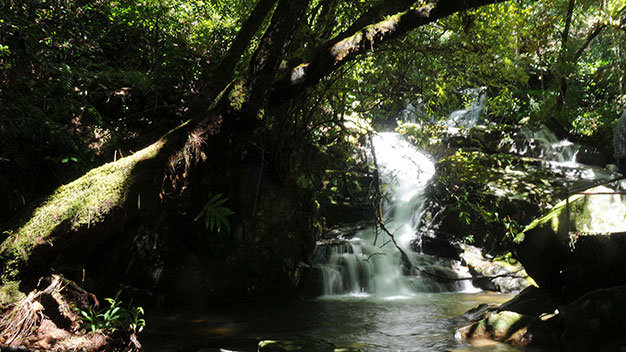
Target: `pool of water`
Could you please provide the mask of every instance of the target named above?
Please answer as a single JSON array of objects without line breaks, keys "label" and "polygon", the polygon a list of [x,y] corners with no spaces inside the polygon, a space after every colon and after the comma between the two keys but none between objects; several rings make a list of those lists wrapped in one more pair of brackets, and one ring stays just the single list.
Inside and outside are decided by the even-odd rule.
[{"label": "pool of water", "polygon": [[354,346],[366,351],[520,351],[523,349],[503,344],[485,343],[473,346],[456,340],[454,336],[455,329],[468,323],[461,316],[464,312],[482,303],[501,303],[511,298],[511,295],[480,293],[422,293],[407,297],[388,297],[380,298],[368,296],[329,296],[310,300],[265,304],[249,304],[227,305],[204,310],[193,309],[153,312],[147,315],[148,326],[140,337],[146,352],[199,351],[217,347],[238,351],[255,351],[259,339],[299,335],[325,339],[341,347]]}]

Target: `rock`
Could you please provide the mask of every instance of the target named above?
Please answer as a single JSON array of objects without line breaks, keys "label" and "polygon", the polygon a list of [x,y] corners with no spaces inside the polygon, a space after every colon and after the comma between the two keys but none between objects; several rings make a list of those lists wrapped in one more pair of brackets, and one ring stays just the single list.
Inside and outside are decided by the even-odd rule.
[{"label": "rock", "polygon": [[371,226],[375,223],[373,221],[359,221],[355,223],[344,223],[333,226],[325,230],[320,237],[322,240],[341,239],[348,239],[353,237],[359,231]]},{"label": "rock", "polygon": [[567,306],[563,315],[564,331],[560,341],[562,346],[562,350],[570,352],[587,351],[623,351],[626,344],[626,336],[624,332],[626,328],[626,286],[620,286],[592,291]]},{"label": "rock", "polygon": [[576,155],[576,161],[583,164],[603,167],[609,162],[609,158],[599,149],[593,146],[582,146],[578,151]]},{"label": "rock", "polygon": [[498,307],[497,311],[510,311],[529,316],[539,316],[543,313],[553,313],[561,303],[550,291],[533,286],[529,286],[522,291],[512,299],[504,303]]},{"label": "rock", "polygon": [[551,180],[560,178],[559,172],[543,167],[540,160],[519,157],[507,154],[489,154],[479,151],[470,151],[463,149],[441,160],[436,165],[436,172],[432,182],[427,186],[426,195],[428,199],[424,214],[432,214],[423,221],[422,232],[435,234],[437,238],[453,241],[465,242],[479,246],[491,252],[505,252],[513,249],[512,236],[506,236],[514,231],[517,224],[527,224],[540,215],[542,210],[552,202],[553,191],[561,189],[560,183]]},{"label": "rock", "polygon": [[459,255],[462,250],[455,244],[445,239],[436,237],[432,233],[424,233],[421,237],[421,242],[412,243],[412,247],[415,251],[420,252],[426,254],[433,255],[442,258],[446,258],[456,260],[460,259]]},{"label": "rock", "polygon": [[622,233],[572,236],[571,241],[571,251],[567,261],[568,269],[566,272],[566,287],[576,292],[583,293],[592,289],[621,285],[626,283],[626,264],[623,259],[626,253],[626,233]]},{"label": "rock", "polygon": [[528,324],[532,318],[513,312],[504,311],[497,313],[492,313],[487,317],[475,323],[457,330],[457,336],[465,341],[476,339],[486,339],[518,345],[525,346],[530,343],[531,338],[528,332]]},{"label": "rock", "polygon": [[487,304],[488,303],[483,303],[478,306],[469,310],[462,315],[462,317],[469,320],[473,322],[481,320],[485,318],[488,314],[497,310],[498,305],[493,303]]},{"label": "rock", "polygon": [[545,322],[538,318],[507,311],[502,311],[495,313],[490,313],[486,318],[457,330],[456,337],[464,341],[478,340],[483,339],[496,341],[521,346],[529,346],[554,347],[557,343],[556,335]]},{"label": "rock", "polygon": [[[525,268],[540,286],[557,292],[566,291],[572,300],[592,289],[621,285],[626,283],[626,263],[622,260],[626,253],[626,206],[618,195],[587,195],[577,194],[569,198],[569,216],[567,203],[563,201],[558,204],[546,215],[534,221],[516,238],[517,246],[516,252]],[[605,187],[597,187],[584,192],[589,193],[609,193],[613,191]]]},{"label": "rock", "polygon": [[528,275],[521,264],[515,261],[508,256],[501,257],[490,260],[483,256],[481,249],[470,245],[462,244],[460,246],[463,251],[460,256],[462,260],[470,269],[473,274],[478,276],[489,277],[503,275],[511,275],[493,278],[478,278],[473,281],[474,285],[485,290],[490,290],[502,292],[516,292],[528,287],[534,283]]},{"label": "rock", "polygon": [[269,339],[260,341],[258,345],[258,352],[291,352],[295,351],[308,352],[335,352],[335,346],[330,342],[320,339],[305,337],[294,337],[296,338],[282,339]]}]

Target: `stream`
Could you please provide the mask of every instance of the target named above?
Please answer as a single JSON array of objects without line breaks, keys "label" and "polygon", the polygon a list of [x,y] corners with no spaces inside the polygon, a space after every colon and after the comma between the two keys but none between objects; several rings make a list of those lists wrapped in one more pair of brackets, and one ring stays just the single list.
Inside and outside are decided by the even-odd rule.
[{"label": "stream", "polygon": [[482,346],[474,346],[455,340],[454,330],[468,322],[460,315],[481,303],[501,303],[511,298],[513,294],[475,293],[421,293],[410,297],[381,298],[377,297],[352,295],[322,297],[312,300],[285,302],[270,304],[243,304],[214,307],[204,313],[192,308],[175,312],[150,312],[146,318],[149,324],[140,338],[147,352],[202,351],[220,351],[212,348],[237,351],[255,351],[259,339],[277,337],[289,337],[298,334],[327,340],[339,347],[353,346],[365,351],[523,351],[517,347],[492,342]]},{"label": "stream", "polygon": [[[520,351],[527,349],[490,341],[466,343],[455,338],[455,329],[470,323],[462,314],[482,303],[502,303],[512,298],[513,294],[485,293],[473,286],[469,280],[453,280],[471,275],[465,267],[455,260],[445,260],[419,253],[421,240],[418,231],[424,206],[426,185],[434,173],[434,164],[430,156],[419,150],[395,133],[377,133],[372,140],[373,160],[380,177],[380,187],[383,197],[381,212],[386,231],[379,227],[367,227],[356,232],[320,240],[312,257],[312,265],[319,274],[320,296],[314,299],[275,303],[255,303],[224,305],[204,310],[191,308],[172,311],[150,312],[146,318],[149,324],[141,339],[147,352],[200,351],[256,351],[259,340],[273,339],[320,338],[342,347],[354,347],[361,351]],[[541,135],[532,135],[532,140],[546,143],[542,150],[555,150],[551,155],[540,155],[550,161],[552,154],[559,156],[554,162],[578,169],[574,153],[564,153],[569,145]],[[480,113],[481,104],[463,113],[475,119]],[[436,280],[435,276],[452,279]]]},{"label": "stream", "polygon": [[[340,347],[355,347],[363,351],[519,351],[516,347],[492,342],[479,346],[468,345],[455,339],[455,329],[469,323],[462,314],[482,303],[502,303],[513,296],[481,292],[468,281],[437,281],[422,272],[423,270],[451,278],[468,277],[470,273],[457,262],[424,255],[412,250],[411,243],[420,239],[416,230],[420,223],[426,184],[434,173],[434,164],[430,157],[407,142],[396,133],[380,133],[372,138],[384,196],[383,207],[383,219],[395,242],[391,241],[389,235],[374,227],[366,228],[352,235],[319,242],[313,257],[313,266],[319,270],[322,296],[315,299],[271,304],[242,304],[214,307],[206,311],[192,309],[173,312],[153,312],[145,318],[150,322],[141,339],[147,352],[191,351],[255,351],[259,340],[268,339],[287,339],[299,336],[324,339]],[[401,250],[407,255],[402,259]]]}]

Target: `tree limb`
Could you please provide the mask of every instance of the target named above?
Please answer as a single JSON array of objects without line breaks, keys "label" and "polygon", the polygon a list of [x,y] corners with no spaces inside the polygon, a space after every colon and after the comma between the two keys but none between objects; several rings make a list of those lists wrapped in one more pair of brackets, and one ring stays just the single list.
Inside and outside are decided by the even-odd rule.
[{"label": "tree limb", "polygon": [[220,62],[215,71],[215,75],[211,83],[214,85],[217,91],[222,91],[232,77],[236,66],[254,36],[259,30],[263,22],[278,0],[259,0],[255,7],[248,18],[243,24],[236,37],[233,41],[227,53]]},{"label": "tree limb", "polygon": [[317,48],[313,57],[307,62],[302,62],[275,83],[272,98],[272,102],[279,102],[294,96],[305,89],[315,84],[330,73],[343,65],[391,40],[403,35],[416,28],[430,23],[458,12],[500,2],[506,0],[440,0],[415,9],[411,9],[396,14],[376,23],[357,29],[348,30]]}]

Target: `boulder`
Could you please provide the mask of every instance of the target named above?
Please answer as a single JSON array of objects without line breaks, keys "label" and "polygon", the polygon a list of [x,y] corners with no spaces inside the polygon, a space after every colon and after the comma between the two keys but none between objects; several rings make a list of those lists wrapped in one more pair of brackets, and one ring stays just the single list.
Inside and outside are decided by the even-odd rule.
[{"label": "boulder", "polygon": [[421,232],[434,233],[438,239],[463,242],[476,245],[490,252],[509,252],[513,247],[513,234],[523,224],[531,222],[553,201],[554,192],[564,189],[561,172],[544,167],[540,160],[525,158],[507,154],[488,154],[484,152],[463,149],[443,159],[435,166],[436,172],[426,191],[427,201]]},{"label": "boulder", "polygon": [[488,314],[487,317],[472,324],[461,328],[456,331],[456,337],[464,341],[481,340],[492,340],[519,346],[527,346],[532,345],[546,347],[553,347],[557,345],[557,337],[547,324],[538,318],[509,311],[501,311]]},{"label": "boulder", "polygon": [[510,311],[529,316],[539,316],[543,314],[550,314],[555,312],[561,303],[560,299],[551,292],[547,290],[533,286],[529,286],[513,298],[499,306],[497,310],[500,311]]},{"label": "boulder", "polygon": [[456,337],[464,341],[479,340],[492,340],[506,343],[518,346],[529,346],[533,340],[535,332],[546,329],[540,319],[517,313],[506,311],[491,313],[485,318],[465,327],[458,329],[456,333]]},{"label": "boulder", "polygon": [[512,299],[496,308],[483,304],[467,312],[462,316],[474,322],[456,331],[457,338],[467,341],[479,339],[492,340],[517,345],[531,345],[537,347],[571,352],[594,351],[622,351],[626,343],[626,337],[623,333],[626,328],[626,285],[590,291],[568,305],[562,305],[559,297],[545,289],[529,287]]},{"label": "boulder", "polygon": [[606,154],[596,147],[586,145],[581,147],[576,154],[576,161],[583,164],[603,167],[609,163],[610,158]]},{"label": "boulder", "polygon": [[412,243],[412,249],[418,252],[443,258],[458,260],[460,259],[459,255],[462,251],[457,244],[442,238],[436,236],[431,231],[426,233],[423,233],[419,240]]},{"label": "boulder", "polygon": [[[474,285],[483,289],[502,292],[515,292],[526,288],[535,283],[528,275],[520,263],[509,255],[511,254],[492,259],[485,258],[482,254],[482,249],[470,245],[460,244],[463,251],[460,256],[463,263],[469,267],[470,272],[474,275],[479,277],[473,281]],[[488,277],[496,277],[494,278],[486,278]]]},{"label": "boulder", "polygon": [[626,328],[626,286],[617,286],[612,288],[596,290],[588,293],[566,307],[563,316],[564,331],[560,340],[562,350],[570,352],[587,351],[623,351],[626,344],[626,336],[624,332]]},{"label": "boulder", "polygon": [[517,246],[516,253],[527,271],[541,287],[557,292],[566,291],[572,300],[593,289],[626,284],[626,264],[622,259],[626,254],[626,204],[622,200],[620,195],[611,194],[612,190],[605,187],[596,187],[579,194],[569,197],[569,202],[563,201],[558,204],[546,215],[534,221],[516,238]]}]

